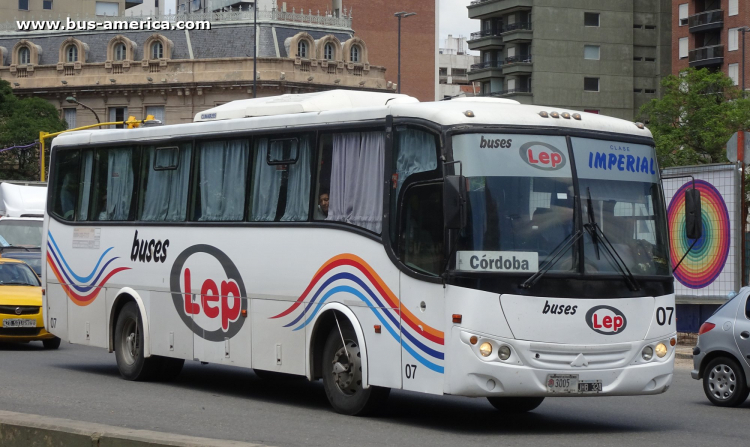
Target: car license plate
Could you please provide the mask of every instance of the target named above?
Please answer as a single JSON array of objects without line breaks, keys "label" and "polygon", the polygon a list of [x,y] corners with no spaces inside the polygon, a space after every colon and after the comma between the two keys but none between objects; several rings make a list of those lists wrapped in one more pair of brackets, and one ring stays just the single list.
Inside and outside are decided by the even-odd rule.
[{"label": "car license plate", "polygon": [[602,380],[579,380],[579,376],[576,374],[571,375],[547,375],[547,390],[551,393],[569,393],[573,394],[586,393],[597,393],[602,392],[603,389]]},{"label": "car license plate", "polygon": [[3,319],[3,327],[6,328],[30,328],[28,327],[35,328],[36,326],[36,319]]},{"label": "car license plate", "polygon": [[589,380],[585,381],[578,381],[578,393],[598,393],[602,392],[603,388],[602,381],[600,380]]}]

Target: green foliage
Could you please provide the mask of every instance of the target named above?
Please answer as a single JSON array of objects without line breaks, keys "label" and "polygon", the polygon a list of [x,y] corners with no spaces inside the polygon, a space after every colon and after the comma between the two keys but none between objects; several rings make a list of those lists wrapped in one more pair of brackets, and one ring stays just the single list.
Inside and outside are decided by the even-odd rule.
[{"label": "green foliage", "polygon": [[[55,132],[65,130],[67,126],[54,106],[41,98],[29,98],[19,99],[15,97],[8,82],[0,79],[0,148],[29,144],[38,140],[40,131]],[[39,157],[38,148],[33,148],[13,150],[0,153],[0,179],[15,180],[39,180]]]},{"label": "green foliage", "polygon": [[670,75],[662,81],[663,97],[651,101],[643,106],[640,111],[641,119],[645,121],[653,134],[656,144],[657,153],[661,167],[726,162],[726,143],[734,133],[741,129],[747,129],[750,122],[750,102],[739,88],[733,85],[733,80],[721,72],[711,72],[705,69],[688,69],[680,72],[679,76]]}]

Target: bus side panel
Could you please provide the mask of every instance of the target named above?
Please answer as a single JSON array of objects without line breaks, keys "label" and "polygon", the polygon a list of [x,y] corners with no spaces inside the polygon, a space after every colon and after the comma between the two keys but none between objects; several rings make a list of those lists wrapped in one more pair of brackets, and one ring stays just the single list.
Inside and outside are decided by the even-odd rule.
[{"label": "bus side panel", "polygon": [[109,345],[107,335],[106,301],[105,294],[108,289],[104,288],[97,288],[98,293],[96,298],[84,305],[72,303],[68,307],[68,340],[73,343],[107,348]]},{"label": "bus side panel", "polygon": [[169,357],[193,360],[193,332],[181,319],[177,313],[170,293],[164,292],[150,292],[149,309],[148,317],[151,348],[151,354]]},{"label": "bus side panel", "polygon": [[[367,351],[368,367],[368,381],[369,385],[379,386],[398,389],[402,387],[400,371],[400,341],[399,326],[393,323],[387,314],[393,315],[398,323],[398,310],[389,308],[378,308],[362,306],[349,306],[357,318],[365,336],[364,345]],[[375,331],[376,325],[380,327],[380,334]]]},{"label": "bus side panel", "polygon": [[402,356],[402,365],[403,389],[435,394],[443,394],[444,387],[445,347],[444,323],[445,319],[444,289],[441,284],[429,283],[412,278],[401,272],[400,284]]},{"label": "bus side panel", "polygon": [[[209,335],[209,332],[215,334],[222,329],[210,327],[207,316],[203,313],[193,315],[193,327],[194,331],[193,342],[193,348],[194,358],[206,362],[228,364],[250,368],[252,356],[251,341],[252,330],[250,322],[246,317],[238,316],[238,320],[245,320],[237,333],[229,337],[224,333],[218,336]],[[234,297],[228,296],[220,296],[219,302],[231,301]],[[239,298],[244,304],[244,308],[248,309],[249,300],[245,298]],[[220,309],[218,305],[213,309]]]},{"label": "bus side panel", "polygon": [[300,375],[305,375],[305,331],[279,330],[278,322],[270,318],[281,313],[290,306],[291,301],[264,299],[251,299],[251,308],[253,332],[252,349],[252,368]]},{"label": "bus side panel", "polygon": [[68,309],[68,298],[60,284],[51,283],[47,283],[46,287],[44,316],[45,320],[45,328],[54,335],[64,340],[68,340]]}]

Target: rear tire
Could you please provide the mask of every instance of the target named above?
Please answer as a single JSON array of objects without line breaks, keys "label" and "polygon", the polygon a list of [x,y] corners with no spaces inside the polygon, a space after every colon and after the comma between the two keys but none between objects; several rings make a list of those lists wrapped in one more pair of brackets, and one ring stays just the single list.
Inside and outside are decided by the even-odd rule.
[{"label": "rear tire", "polygon": [[[365,415],[373,412],[380,404],[386,400],[390,392],[389,388],[371,386],[365,390],[362,386],[362,372],[360,346],[355,332],[347,327],[343,327],[340,334],[338,327],[334,327],[328,336],[324,347],[322,360],[323,383],[327,398],[335,411],[342,414],[351,415]],[[346,351],[342,342],[342,334],[346,344]]]},{"label": "rear tire", "polygon": [[545,397],[487,397],[487,399],[492,406],[502,413],[507,414],[519,414],[531,411],[537,408],[543,401]]},{"label": "rear tire", "polygon": [[143,325],[139,309],[136,303],[131,301],[125,304],[118,315],[115,330],[115,351],[118,368],[121,375],[125,380],[144,381],[153,378],[158,371],[160,364],[158,357],[145,358],[143,348],[144,342],[142,329]]},{"label": "rear tire", "polygon": [[727,357],[718,357],[707,364],[703,371],[703,385],[704,391],[709,401],[716,406],[725,407],[734,407],[743,403],[747,398],[750,391],[747,385],[744,373],[741,367],[734,359]]},{"label": "rear tire", "polygon": [[44,349],[50,350],[54,350],[58,349],[61,343],[61,339],[57,337],[55,337],[55,338],[42,340],[43,345]]}]

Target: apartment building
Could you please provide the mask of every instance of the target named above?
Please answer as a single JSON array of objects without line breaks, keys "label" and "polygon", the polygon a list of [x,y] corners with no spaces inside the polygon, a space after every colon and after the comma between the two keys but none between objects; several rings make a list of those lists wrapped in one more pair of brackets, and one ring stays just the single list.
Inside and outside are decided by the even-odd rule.
[{"label": "apartment building", "polygon": [[746,0],[673,0],[673,46],[672,51],[673,57],[672,70],[675,75],[681,70],[690,67],[722,71],[734,80],[735,85],[742,86],[745,77],[744,87],[750,86],[747,73],[742,73],[742,52],[745,41],[745,32],[750,30],[750,3]]},{"label": "apartment building", "polygon": [[468,73],[471,68],[471,66],[479,62],[479,56],[467,53],[468,48],[465,37],[454,37],[449,34],[443,45],[439,50],[438,62],[439,88],[440,98],[449,98],[465,96],[476,96],[480,93],[479,84],[475,83],[469,81]]},{"label": "apartment building", "polygon": [[642,105],[660,95],[660,79],[671,73],[671,22],[672,6],[668,0],[601,0],[594,2],[583,0],[474,0],[468,7],[469,17],[477,20],[479,30],[471,35],[468,48],[481,52],[481,60],[469,71],[469,81],[481,82],[482,95],[510,98],[528,104],[542,104],[603,114],[633,120]]}]

